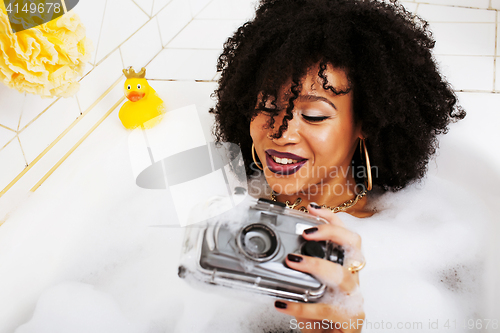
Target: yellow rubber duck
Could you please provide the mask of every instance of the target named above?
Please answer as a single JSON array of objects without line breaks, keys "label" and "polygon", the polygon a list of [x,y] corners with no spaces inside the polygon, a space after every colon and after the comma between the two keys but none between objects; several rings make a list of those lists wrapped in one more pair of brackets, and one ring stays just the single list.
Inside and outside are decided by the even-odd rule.
[{"label": "yellow rubber duck", "polygon": [[140,72],[136,73],[131,67],[122,71],[127,79],[124,84],[124,91],[128,101],[124,103],[119,112],[119,117],[124,127],[128,129],[133,129],[138,127],[147,128],[151,128],[160,122],[165,111],[164,101],[158,95],[154,89],[150,86],[145,78],[146,69],[142,68]]}]

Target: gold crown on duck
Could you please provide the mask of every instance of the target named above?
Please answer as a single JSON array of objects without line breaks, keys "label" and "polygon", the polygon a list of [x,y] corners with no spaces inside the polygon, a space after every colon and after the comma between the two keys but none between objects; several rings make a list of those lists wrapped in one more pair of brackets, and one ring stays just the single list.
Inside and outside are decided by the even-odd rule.
[{"label": "gold crown on duck", "polygon": [[139,72],[136,73],[134,69],[131,67],[130,67],[126,69],[123,69],[123,72],[127,79],[138,78],[145,78],[146,70],[143,66]]}]

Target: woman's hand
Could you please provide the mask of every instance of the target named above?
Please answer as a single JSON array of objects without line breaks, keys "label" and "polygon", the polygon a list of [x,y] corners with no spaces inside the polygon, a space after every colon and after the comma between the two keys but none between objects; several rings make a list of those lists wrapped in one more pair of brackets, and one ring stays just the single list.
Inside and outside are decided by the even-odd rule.
[{"label": "woman's hand", "polygon": [[[278,311],[294,316],[297,322],[291,322],[291,328],[299,328],[304,332],[340,332],[345,333],[360,332],[365,316],[360,303],[358,312],[352,313],[337,305],[318,303],[313,304],[292,302],[276,301],[275,306]],[[347,295],[355,292],[359,285],[359,274],[349,271],[348,267],[323,259],[297,254],[288,254],[286,261],[288,267],[302,272],[309,273],[327,285],[336,289]],[[338,216],[326,209],[316,209],[309,205],[308,209],[311,214],[326,219],[329,223],[305,230],[303,236],[306,240],[317,241],[329,240],[343,247],[352,249],[355,256],[361,256],[361,239],[359,235],[348,230]],[[360,296],[358,302],[362,302]]]}]

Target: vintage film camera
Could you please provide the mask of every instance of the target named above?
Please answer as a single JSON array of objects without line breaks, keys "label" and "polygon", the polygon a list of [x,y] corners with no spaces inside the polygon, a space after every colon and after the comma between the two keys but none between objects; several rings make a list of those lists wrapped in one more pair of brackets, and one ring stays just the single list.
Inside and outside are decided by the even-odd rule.
[{"label": "vintage film camera", "polygon": [[191,227],[186,237],[184,251],[186,255],[179,266],[179,277],[191,275],[198,281],[259,293],[290,300],[305,302],[316,302],[326,293],[326,286],[312,276],[292,269],[286,266],[285,261],[287,254],[294,253],[317,257],[343,264],[344,250],[337,245],[327,241],[318,242],[305,240],[301,235],[304,230],[327,222],[320,218],[287,208],[284,204],[261,198],[257,200],[252,198],[249,205],[234,208],[242,210],[236,214],[229,212],[200,226]]}]

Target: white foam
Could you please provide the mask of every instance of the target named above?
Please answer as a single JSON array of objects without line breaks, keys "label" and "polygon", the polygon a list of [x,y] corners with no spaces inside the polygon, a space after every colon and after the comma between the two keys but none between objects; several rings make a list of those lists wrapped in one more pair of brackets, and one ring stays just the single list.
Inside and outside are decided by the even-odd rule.
[{"label": "white foam", "polygon": [[[80,146],[81,154],[88,157],[85,169],[78,169],[79,161],[68,159],[61,167],[62,179],[52,179],[26,201],[22,208],[13,213],[0,230],[0,332],[13,332],[17,328],[43,333],[48,321],[55,316],[48,308],[63,309],[100,324],[107,317],[117,327],[131,326],[146,332],[231,332],[282,331],[288,329],[290,318],[273,310],[273,299],[267,298],[257,301],[242,296],[234,297],[194,288],[176,276],[182,244],[183,228],[173,227],[172,206],[168,192],[137,188],[128,161],[126,137],[110,137],[108,141]],[[482,234],[488,231],[486,208],[469,193],[441,179],[429,177],[423,185],[410,187],[398,193],[386,193],[373,203],[379,212],[372,217],[360,220],[344,213],[339,214],[347,226],[361,235],[367,266],[360,273],[360,290],[365,303],[364,309],[369,321],[428,321],[436,318],[463,319],[470,315],[482,316],[484,260],[486,256]],[[68,316],[66,321],[53,324],[74,333],[81,324],[80,318]],[[57,286],[66,282],[75,284],[65,287],[69,296],[77,295],[86,301],[81,304],[73,297],[68,297]],[[98,314],[91,305],[104,302]],[[162,225],[166,227],[156,229],[150,225]]]}]

